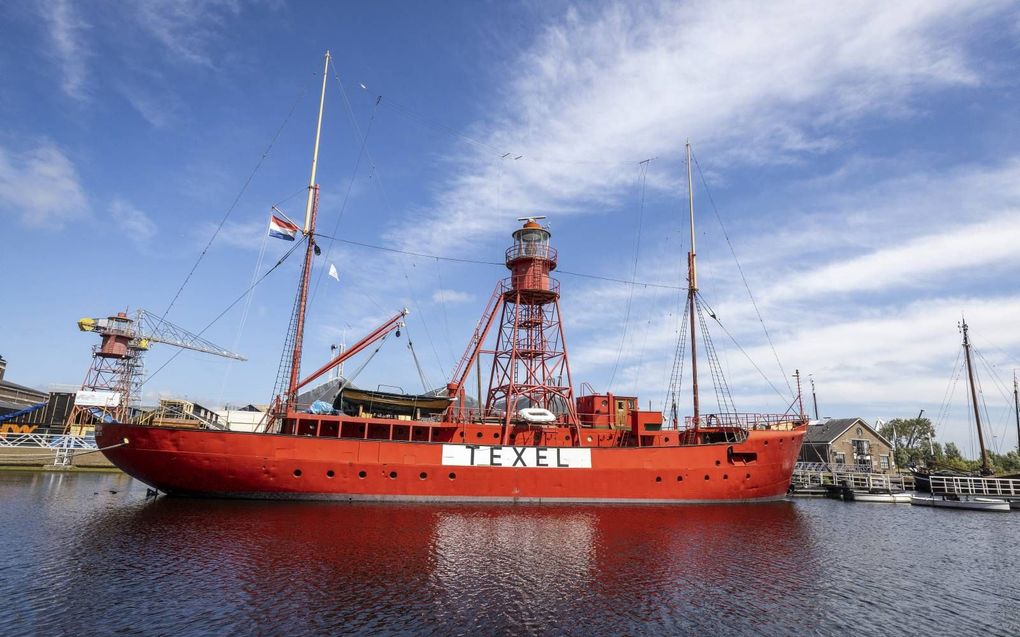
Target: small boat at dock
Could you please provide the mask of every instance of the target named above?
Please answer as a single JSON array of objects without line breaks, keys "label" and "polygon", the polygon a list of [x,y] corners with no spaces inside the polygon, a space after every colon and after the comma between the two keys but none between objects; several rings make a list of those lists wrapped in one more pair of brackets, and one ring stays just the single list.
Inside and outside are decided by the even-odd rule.
[{"label": "small boat at dock", "polygon": [[1006,512],[1010,512],[1010,503],[1004,500],[989,498],[960,498],[949,495],[943,496],[919,496],[915,495],[910,498],[911,505],[969,510]]},{"label": "small boat at dock", "polygon": [[873,490],[869,491],[852,491],[850,497],[845,499],[857,502],[870,502],[881,503],[904,504],[910,504],[912,500],[912,495],[907,492],[895,492],[888,490]]}]

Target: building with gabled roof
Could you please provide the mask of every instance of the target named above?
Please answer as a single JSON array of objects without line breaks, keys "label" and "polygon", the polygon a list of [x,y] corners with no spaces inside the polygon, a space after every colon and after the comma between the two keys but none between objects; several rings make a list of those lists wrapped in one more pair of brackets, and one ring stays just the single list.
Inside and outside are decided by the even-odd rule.
[{"label": "building with gabled roof", "polygon": [[892,473],[896,470],[892,444],[862,418],[854,418],[831,419],[809,424],[802,446],[798,461],[812,463],[824,463],[831,466],[848,465],[878,473]]}]

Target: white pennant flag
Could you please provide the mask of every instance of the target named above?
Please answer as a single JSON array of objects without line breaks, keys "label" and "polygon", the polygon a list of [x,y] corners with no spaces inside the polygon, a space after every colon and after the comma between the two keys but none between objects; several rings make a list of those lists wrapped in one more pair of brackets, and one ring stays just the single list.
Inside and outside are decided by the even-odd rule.
[{"label": "white pennant flag", "polygon": [[334,264],[331,263],[328,272],[328,276],[334,279],[339,282],[339,274]]}]

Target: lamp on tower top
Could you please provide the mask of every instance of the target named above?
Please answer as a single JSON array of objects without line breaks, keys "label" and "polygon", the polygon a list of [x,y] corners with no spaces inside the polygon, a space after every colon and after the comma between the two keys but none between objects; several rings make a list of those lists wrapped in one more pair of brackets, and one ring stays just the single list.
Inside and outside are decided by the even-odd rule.
[{"label": "lamp on tower top", "polygon": [[528,296],[558,296],[558,286],[550,279],[549,273],[556,268],[557,252],[549,246],[550,232],[538,222],[545,216],[519,218],[525,224],[513,233],[514,244],[506,250],[506,265],[512,274],[507,289],[508,293],[524,292]]}]

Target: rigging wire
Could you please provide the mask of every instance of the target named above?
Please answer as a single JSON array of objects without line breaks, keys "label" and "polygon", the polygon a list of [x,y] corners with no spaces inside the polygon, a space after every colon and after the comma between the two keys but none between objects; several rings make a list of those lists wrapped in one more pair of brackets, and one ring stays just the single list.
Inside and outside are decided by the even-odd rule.
[{"label": "rigging wire", "polygon": [[[350,199],[353,189],[366,149],[368,138],[372,130],[379,104],[382,98],[381,96],[375,101],[364,135],[362,135],[349,100],[348,101],[346,93],[342,93],[349,117],[355,130],[360,138],[360,145],[353,171],[331,234],[336,235]],[[314,286],[311,301],[314,302],[321,282],[328,265],[330,256],[335,243],[335,239],[330,239],[327,249]],[[333,70],[335,80],[339,85],[339,78],[331,58],[330,65]]]},{"label": "rigging wire", "polygon": [[[497,147],[489,143],[467,135],[462,132],[426,116],[403,104],[387,96],[383,105],[408,120],[430,129],[461,139],[501,159],[508,158],[515,160],[524,160],[536,163],[571,164],[584,165],[625,165],[641,163],[642,160],[607,160],[589,159],[542,157],[535,157],[516,151]],[[382,99],[382,95],[371,93],[377,100]]]},{"label": "rigging wire", "polygon": [[[641,163],[641,171],[640,176],[641,180],[640,201],[638,220],[635,236],[633,261],[631,282],[636,280],[639,261],[641,239],[645,201],[645,189],[648,166],[652,160],[648,159]],[[625,346],[628,333],[634,293],[634,286],[630,285],[629,290],[621,338],[615,362],[607,385],[612,390],[615,379]]]},{"label": "rigging wire", "polygon": [[[328,235],[316,232],[314,236],[318,237],[334,239],[339,242],[368,249],[442,261],[466,264],[494,266],[505,268],[505,263],[492,261],[445,256],[399,249],[386,246],[382,246]],[[556,269],[558,274],[635,286],[648,287],[686,292],[686,287],[644,281],[633,281],[584,273]]]},{"label": "rigging wire", "polygon": [[414,362],[425,393],[429,393],[435,389],[428,380],[416,354],[411,336],[406,324],[405,322],[404,327],[405,333],[407,334],[408,348],[411,353]]},{"label": "rigging wire", "polygon": [[[425,329],[426,336],[429,341],[437,362],[444,377],[447,376],[445,372],[427,324],[426,316],[417,300],[411,287],[406,265],[402,260],[400,264],[409,289],[410,294],[415,306],[415,310],[420,314],[422,323]],[[393,210],[378,167],[365,143],[364,151],[369,163],[370,174],[375,176],[374,182],[378,189],[385,208],[389,211]],[[353,111],[350,107],[350,101],[343,83],[338,74],[334,74],[334,80],[339,88],[344,100],[348,105],[349,112],[353,118]],[[364,138],[357,124],[356,120],[352,120],[352,125],[360,137]],[[337,236],[334,240],[344,242]],[[316,236],[329,236],[316,233]],[[377,100],[381,101],[381,95]]]},{"label": "rigging wire", "polygon": [[[245,193],[263,164],[268,157],[279,137],[294,113],[298,105],[310,88],[307,82],[298,95],[280,126],[276,131],[268,145],[250,173],[240,190],[220,220],[215,230],[197,258],[191,269],[172,298],[159,320],[159,324],[162,324],[201,263],[233,211]],[[319,73],[315,73],[316,78]]]},{"label": "rigging wire", "polygon": [[[247,288],[215,317],[200,330],[196,334],[196,336],[201,336],[233,308],[238,303],[245,298],[248,293],[262,282],[274,271],[285,262],[288,257],[295,252],[296,248],[300,246],[303,242],[296,242],[281,258],[254,283]],[[147,383],[172,362],[185,350],[179,348],[172,356],[151,374],[137,385],[139,388]]]},{"label": "rigging wire", "polygon": [[781,373],[791,395],[795,394],[781,361],[773,341],[764,321],[758,305],[753,295],[748,282],[725,227],[698,160],[692,150],[692,157],[715,215],[734,260],[743,283]]},{"label": "rigging wire", "polygon": [[[411,283],[406,265],[403,260],[400,260],[400,264],[412,303],[420,316],[427,338],[443,377],[446,378],[447,376],[436,347],[423,312],[417,296]],[[412,268],[416,268],[415,262],[412,262]]]},{"label": "rigging wire", "polygon": [[457,357],[453,350],[446,303],[446,291],[443,283],[440,263],[439,259],[435,259],[435,269],[439,286],[438,290],[440,305],[442,312],[444,335],[448,352],[454,365],[456,365]]},{"label": "rigging wire", "polygon": [[[988,415],[988,409],[987,404],[985,402],[986,420],[990,435],[996,442],[996,453],[1001,453],[1001,444],[1005,441],[1007,428],[1010,428],[1012,423],[1004,416],[1012,412],[1013,408],[1009,389],[995,373],[994,367],[982,353],[972,344],[972,349],[976,355],[984,364],[993,383],[993,387],[998,391],[1004,402],[1004,408],[998,420],[1003,423],[1000,429],[1000,436],[995,436],[992,430],[992,420]],[[982,391],[982,401],[986,401]]]},{"label": "rigging wire", "polygon": [[[738,349],[758,372],[767,383],[785,403],[788,397],[786,396],[778,389],[744,349],[735,338],[727,329],[709,305],[709,314],[715,321]],[[702,301],[708,305],[702,297]],[[700,291],[697,295],[701,296]]]},{"label": "rigging wire", "polygon": [[949,412],[958,382],[962,375],[963,367],[962,360],[963,352],[962,348],[958,348],[956,361],[954,362],[951,375],[946,387],[942,401],[933,426],[933,430],[937,434],[940,427],[944,424]]},{"label": "rigging wire", "polygon": [[[232,352],[238,350],[254,294],[254,285],[260,271],[261,271],[269,236],[268,232],[264,234],[255,266],[252,272],[249,289],[239,322],[238,329],[232,348]],[[234,361],[231,359],[226,367],[221,385],[217,403],[221,403],[223,395]]]},{"label": "rigging wire", "polygon": [[[704,317],[703,307],[705,304],[698,294],[695,305],[697,314],[702,331],[702,339],[705,345],[705,354],[713,380],[713,386],[716,396],[717,403],[720,413],[735,413],[736,410],[729,387],[724,376],[722,366],[708,328],[707,323]],[[708,312],[711,317],[716,318],[714,313],[709,306]]]}]

